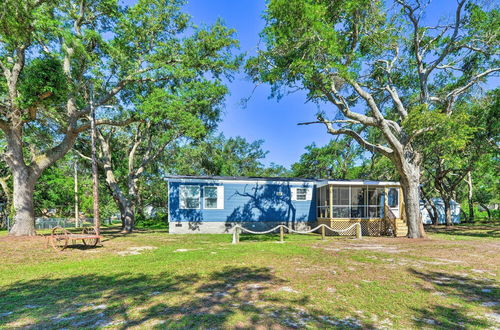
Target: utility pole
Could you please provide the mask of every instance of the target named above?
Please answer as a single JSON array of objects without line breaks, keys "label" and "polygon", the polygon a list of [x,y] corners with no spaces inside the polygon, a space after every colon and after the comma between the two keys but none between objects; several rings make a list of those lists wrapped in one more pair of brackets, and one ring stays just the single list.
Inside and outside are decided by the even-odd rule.
[{"label": "utility pole", "polygon": [[78,227],[80,226],[79,221],[79,206],[78,187],[78,171],[77,162],[75,159],[74,170],[74,191],[75,211],[75,227],[79,228]]},{"label": "utility pole", "polygon": [[91,121],[91,131],[92,161],[93,183],[93,207],[94,225],[96,229],[98,236],[100,233],[100,226],[99,203],[98,178],[98,173],[96,153],[96,138],[97,140],[95,108],[93,102],[93,85],[91,82],[90,89],[90,99]]}]

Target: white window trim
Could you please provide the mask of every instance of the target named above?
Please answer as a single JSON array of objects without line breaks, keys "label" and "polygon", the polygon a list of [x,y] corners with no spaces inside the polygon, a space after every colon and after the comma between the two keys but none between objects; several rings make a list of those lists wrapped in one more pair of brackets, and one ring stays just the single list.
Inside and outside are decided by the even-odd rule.
[{"label": "white window trim", "polygon": [[[307,201],[307,194],[308,196],[307,192],[308,192],[307,188],[296,188],[296,200],[299,201]],[[302,199],[298,199],[299,195],[304,195],[304,198]],[[304,193],[303,194],[299,194],[299,190],[304,190]]]},{"label": "white window trim", "polygon": [[[292,187],[291,190],[291,199],[292,201],[303,202],[311,201],[312,199],[312,188],[308,187]],[[297,189],[305,189],[306,191],[306,198],[304,199],[298,200],[297,198],[298,192],[297,194]]]},{"label": "white window trim", "polygon": [[[179,188],[179,208],[182,209],[193,209],[197,210],[201,209],[201,200],[200,202],[201,194],[201,189],[200,185],[180,185]],[[196,208],[190,208],[185,205],[184,208],[181,201],[182,197],[182,195],[181,190],[187,187],[198,187],[198,201],[199,199],[198,207]]]},{"label": "white window trim", "polygon": [[[224,209],[224,186],[220,185],[221,186],[203,186],[203,208],[207,210],[219,210]],[[214,208],[207,208],[206,206],[206,202],[207,196],[206,198],[205,188],[216,188],[217,199],[216,202],[216,207]]]}]

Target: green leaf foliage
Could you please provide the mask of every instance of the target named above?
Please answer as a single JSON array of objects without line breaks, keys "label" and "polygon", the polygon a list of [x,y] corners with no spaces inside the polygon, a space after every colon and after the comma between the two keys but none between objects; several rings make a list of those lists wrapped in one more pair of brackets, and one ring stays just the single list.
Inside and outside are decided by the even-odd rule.
[{"label": "green leaf foliage", "polygon": [[19,89],[20,97],[19,102],[21,107],[26,108],[43,105],[48,106],[52,105],[57,106],[65,102],[68,92],[68,87],[62,67],[61,61],[55,58],[50,58],[36,58],[31,61],[24,70],[19,85]]},{"label": "green leaf foliage", "polygon": [[267,168],[262,162],[268,152],[262,149],[264,141],[260,140],[250,142],[241,137],[234,137],[226,138],[223,134],[208,136],[205,140],[188,145],[178,145],[173,153],[175,157],[164,169],[170,173],[181,175],[208,175],[231,176],[277,176],[281,175],[286,176],[287,172],[283,167],[273,164]]},{"label": "green leaf foliage", "polygon": [[362,149],[350,138],[345,137],[335,140],[331,140],[325,147],[317,147],[314,143],[306,147],[306,152],[301,156],[300,160],[292,165],[292,172],[294,177],[302,177],[324,179],[356,179],[355,164],[361,159]]}]

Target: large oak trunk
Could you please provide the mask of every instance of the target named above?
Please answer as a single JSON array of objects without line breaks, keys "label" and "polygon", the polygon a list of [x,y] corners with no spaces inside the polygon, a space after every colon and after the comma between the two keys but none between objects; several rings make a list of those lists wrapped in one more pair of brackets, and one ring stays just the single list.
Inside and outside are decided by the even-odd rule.
[{"label": "large oak trunk", "polygon": [[124,208],[124,214],[122,214],[122,233],[130,233],[133,231],[135,224],[135,214],[133,205],[129,201],[125,207]]},{"label": "large oak trunk", "polygon": [[110,166],[104,166],[105,171],[106,175],[106,181],[114,199],[120,211],[121,218],[122,224],[122,233],[129,233],[133,231],[135,223],[135,200],[129,196],[125,195],[116,181],[113,173]]},{"label": "large oak trunk", "polygon": [[422,221],[420,215],[420,206],[419,189],[418,184],[405,182],[405,180],[402,180],[402,185],[404,197],[405,207],[405,215],[407,220],[408,228],[408,238],[420,238],[425,237]]},{"label": "large oak trunk", "polygon": [[135,214],[138,197],[137,186],[137,180],[133,175],[129,176],[128,183],[129,190],[127,198],[127,203],[124,209],[126,213],[122,217],[122,233],[129,233],[133,231],[135,224]]},{"label": "large oak trunk", "polygon": [[403,191],[403,195],[405,206],[405,215],[407,220],[408,230],[408,238],[420,238],[425,237],[425,234],[420,212],[420,167],[413,164],[406,164],[400,171],[401,179],[401,183]]},{"label": "large oak trunk", "polygon": [[34,205],[33,200],[33,196],[35,181],[29,173],[30,172],[26,169],[13,169],[13,196],[14,218],[14,224],[9,233],[9,235],[18,236],[32,236],[36,235],[35,228]]}]

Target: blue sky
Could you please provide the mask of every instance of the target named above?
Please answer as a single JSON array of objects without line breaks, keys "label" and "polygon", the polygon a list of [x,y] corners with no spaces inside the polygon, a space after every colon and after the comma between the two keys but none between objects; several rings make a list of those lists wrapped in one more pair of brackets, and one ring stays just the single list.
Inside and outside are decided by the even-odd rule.
[{"label": "blue sky", "polygon": [[[219,130],[227,136],[235,136],[239,135],[251,141],[261,139],[265,140],[263,148],[270,151],[264,162],[268,164],[272,162],[288,167],[299,159],[304,152],[304,147],[314,142],[320,146],[327,143],[333,137],[327,134],[324,127],[319,125],[297,126],[299,122],[315,120],[317,106],[312,103],[305,103],[306,98],[304,93],[299,92],[286,96],[280,100],[270,99],[270,87],[266,85],[260,85],[254,90],[255,85],[241,72],[229,86],[231,95],[227,98],[225,114]],[[189,0],[185,11],[191,15],[195,24],[211,24],[218,18],[222,19],[228,27],[234,28],[237,32],[241,50],[249,55],[255,54],[259,39],[259,33],[265,25],[261,15],[265,9],[265,0]],[[426,19],[433,21],[449,15],[456,6],[456,0],[435,0],[428,7]],[[252,95],[245,108],[241,104],[241,100]],[[336,111],[332,106],[326,105],[326,112]]]},{"label": "blue sky", "polygon": [[[316,105],[309,103],[305,103],[305,95],[301,93],[296,93],[283,98],[279,102],[275,99],[269,99],[270,91],[269,86],[261,85],[254,90],[255,85],[242,72],[236,76],[234,80],[229,86],[231,93],[226,102],[226,108],[223,121],[218,129],[227,136],[241,136],[251,141],[261,139],[265,140],[263,148],[270,152],[265,160],[266,165],[272,162],[288,167],[299,159],[300,155],[304,152],[304,147],[314,142],[320,145],[326,144],[330,138],[325,132],[324,128],[319,126],[297,126],[298,122],[314,120],[316,111]],[[265,25],[261,17],[265,7],[264,1],[254,0],[191,0],[186,7],[186,12],[192,16],[195,24],[210,24],[220,17],[228,27],[236,29],[238,38],[240,42],[240,51],[253,55],[259,41],[259,33]],[[251,96],[245,107],[241,105],[241,100]]]},{"label": "blue sky", "polygon": [[[227,98],[225,111],[222,122],[219,127],[219,131],[224,133],[226,137],[241,136],[250,141],[261,139],[265,141],[263,148],[270,152],[264,162],[268,164],[272,162],[288,167],[299,159],[305,147],[313,142],[320,146],[326,144],[332,136],[327,134],[322,125],[297,126],[297,123],[314,120],[317,107],[314,103],[305,103],[306,98],[304,93],[299,92],[286,96],[280,100],[270,99],[270,87],[266,85],[260,85],[255,90],[255,86],[241,71],[228,86],[231,93]],[[264,26],[264,22],[261,16],[265,8],[265,0],[188,0],[185,11],[192,16],[194,23],[198,25],[205,24],[209,25],[213,23],[220,17],[229,28],[234,28],[237,32],[236,36],[240,42],[240,51],[250,56],[255,54],[259,39],[259,34]],[[434,22],[445,16],[449,17],[456,6],[456,0],[435,0],[427,7],[425,20]],[[337,111],[332,106],[326,105],[325,112]],[[242,99],[251,97],[244,108],[241,103]],[[133,0],[124,0],[128,4],[136,2]]]}]

